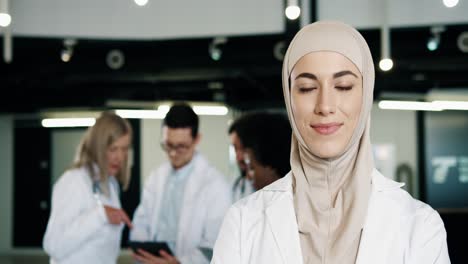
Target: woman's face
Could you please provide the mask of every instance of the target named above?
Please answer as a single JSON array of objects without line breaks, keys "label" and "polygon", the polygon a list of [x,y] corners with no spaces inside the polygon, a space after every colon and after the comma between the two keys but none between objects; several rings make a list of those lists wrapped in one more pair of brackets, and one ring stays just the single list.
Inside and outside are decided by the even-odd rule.
[{"label": "woman's face", "polygon": [[302,137],[310,151],[315,155],[322,158],[330,158],[338,156],[343,152],[351,138],[358,122],[362,103],[362,76],[357,67],[346,57],[336,52],[321,51],[307,54],[296,63],[291,74],[291,105],[295,123]]},{"label": "woman's face", "polygon": [[130,144],[130,134],[125,134],[127,135],[122,136],[113,142],[108,148],[106,154],[108,175],[114,176],[122,169],[124,162],[127,158]]},{"label": "woman's face", "polygon": [[270,166],[266,166],[259,162],[256,158],[252,150],[247,148],[244,153],[244,159],[247,167],[247,171],[246,176],[252,183],[255,189],[255,190],[259,190],[279,179],[280,177],[276,171]]}]

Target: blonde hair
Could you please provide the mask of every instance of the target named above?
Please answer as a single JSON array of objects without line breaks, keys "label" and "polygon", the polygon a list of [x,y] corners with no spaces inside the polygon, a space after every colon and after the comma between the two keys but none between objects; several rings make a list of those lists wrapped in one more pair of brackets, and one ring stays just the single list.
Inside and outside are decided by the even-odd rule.
[{"label": "blonde hair", "polygon": [[[106,154],[109,146],[113,144],[117,140],[123,136],[128,135],[132,138],[132,129],[128,121],[117,115],[115,113],[106,111],[102,113],[100,117],[96,119],[95,124],[87,130],[78,148],[76,160],[73,167],[86,167],[90,173],[92,180],[99,180],[103,192],[107,195],[109,194],[107,184],[108,176],[107,159]],[[127,155],[123,163],[122,169],[115,176],[122,186],[123,190],[127,190],[130,180],[130,168]]]}]

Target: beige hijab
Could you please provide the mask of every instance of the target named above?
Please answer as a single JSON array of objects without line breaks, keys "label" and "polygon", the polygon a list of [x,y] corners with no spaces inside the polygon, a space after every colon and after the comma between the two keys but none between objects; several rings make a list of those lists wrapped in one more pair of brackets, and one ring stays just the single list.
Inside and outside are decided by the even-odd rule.
[{"label": "beige hijab", "polygon": [[[283,91],[288,114],[293,130],[291,153],[291,165],[293,177],[294,202],[296,213],[303,258],[305,263],[328,263],[355,263],[359,245],[361,233],[367,213],[368,204],[371,188],[371,176],[374,166],[369,135],[370,121],[370,114],[373,98],[374,74],[374,66],[369,48],[363,37],[353,28],[343,23],[330,21],[323,21],[311,24],[301,29],[296,35],[290,44],[283,63]],[[363,82],[363,98],[359,120],[351,139],[343,153],[336,157],[329,159],[323,159],[316,156],[309,150],[300,134],[295,122],[291,106],[290,87],[290,75],[293,68],[300,58],[309,53],[318,51],[332,51],[342,54],[355,64],[362,74]]]}]

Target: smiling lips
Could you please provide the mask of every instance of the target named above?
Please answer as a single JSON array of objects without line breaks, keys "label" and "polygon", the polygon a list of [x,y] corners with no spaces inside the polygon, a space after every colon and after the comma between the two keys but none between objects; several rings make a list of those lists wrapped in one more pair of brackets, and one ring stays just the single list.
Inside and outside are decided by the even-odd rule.
[{"label": "smiling lips", "polygon": [[312,128],[317,132],[322,135],[330,135],[336,132],[343,124],[344,123],[328,123],[324,124],[319,124],[311,125]]}]

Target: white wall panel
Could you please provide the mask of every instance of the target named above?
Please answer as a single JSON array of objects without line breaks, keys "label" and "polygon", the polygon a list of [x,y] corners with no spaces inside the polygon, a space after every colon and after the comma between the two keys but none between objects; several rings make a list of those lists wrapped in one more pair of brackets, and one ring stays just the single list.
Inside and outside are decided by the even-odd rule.
[{"label": "white wall panel", "polygon": [[[453,8],[446,8],[441,0],[387,0],[387,10],[388,22],[391,27],[401,27],[430,25],[445,24],[468,23],[468,1],[459,1],[459,4]],[[350,24],[359,28],[373,28],[380,27],[382,20],[385,16],[382,6],[383,0],[318,0],[318,18],[321,20],[328,19],[339,20]]]},{"label": "white wall panel", "polygon": [[133,0],[42,0],[38,1],[24,0],[11,0],[12,23],[14,35],[59,37],[68,36],[90,38],[152,39],[179,38],[224,35],[239,35],[265,33],[275,33],[284,31],[283,0],[199,0],[195,1],[171,0],[150,0],[146,6],[142,7],[136,5]]}]

